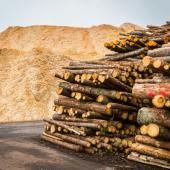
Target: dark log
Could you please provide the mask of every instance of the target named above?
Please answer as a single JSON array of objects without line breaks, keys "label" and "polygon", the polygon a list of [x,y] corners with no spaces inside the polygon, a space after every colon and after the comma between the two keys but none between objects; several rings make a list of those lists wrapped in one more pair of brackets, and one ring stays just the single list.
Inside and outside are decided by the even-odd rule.
[{"label": "dark log", "polygon": [[169,129],[157,124],[151,123],[147,126],[147,134],[151,137],[157,138],[161,138],[165,140],[170,140],[170,130]]},{"label": "dark log", "polygon": [[[59,86],[70,90],[73,91],[79,92],[87,94],[94,96],[104,95],[110,98],[115,99],[120,99],[121,93],[117,91],[112,90],[108,90],[100,88],[96,88],[87,86],[83,86],[78,84],[73,84],[66,82],[61,82],[59,85]],[[126,94],[128,93],[123,93]]]},{"label": "dark log", "polygon": [[48,119],[44,119],[44,121],[58,126],[68,130],[69,131],[74,133],[78,135],[86,136],[85,132],[79,129],[71,127],[71,126],[66,125],[61,122],[56,122],[58,121]]},{"label": "dark log", "polygon": [[134,57],[135,57],[141,54],[145,53],[145,48],[140,48],[142,49],[137,49],[137,50],[125,53],[117,54],[113,56],[110,56],[104,57],[98,60],[107,60],[116,61],[123,60],[123,59],[131,57],[131,58]]},{"label": "dark log", "polygon": [[85,147],[89,147],[92,145],[90,143],[84,140],[79,139],[79,136],[75,137],[73,137],[71,136],[58,133],[53,134],[47,133],[48,134],[54,136],[63,140],[67,142],[70,142],[74,144],[80,145]]},{"label": "dark log", "polygon": [[117,103],[108,103],[106,107],[110,109],[110,108],[113,109],[125,110],[130,111],[136,111],[139,109],[133,106],[126,105]]},{"label": "dark log", "polygon": [[73,108],[84,109],[82,110],[90,111],[88,110],[101,113],[105,115],[112,115],[112,110],[107,108],[106,107],[106,106],[93,102],[83,102],[68,98],[68,97],[63,96],[59,96],[58,99],[57,98],[54,102],[54,104],[58,105],[62,105],[67,106]]}]

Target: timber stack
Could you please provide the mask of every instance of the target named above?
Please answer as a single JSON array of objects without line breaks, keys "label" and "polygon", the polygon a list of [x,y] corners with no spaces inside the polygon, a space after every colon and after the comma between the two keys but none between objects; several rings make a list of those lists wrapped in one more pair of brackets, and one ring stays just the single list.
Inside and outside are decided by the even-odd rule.
[{"label": "timber stack", "polygon": [[166,168],[170,168],[170,81],[170,24],[168,21],[165,25],[159,26],[149,26],[144,30],[138,30],[125,34],[120,34],[119,40],[105,43],[105,47],[117,53],[113,54],[108,54],[98,60],[80,61],[73,61],[67,66],[63,67],[63,72],[55,74],[55,77],[65,81],[59,83],[56,92],[58,96],[54,103],[54,114],[52,119],[45,119],[45,129],[41,137],[45,140],[63,147],[80,152],[86,152],[91,154],[107,152],[123,152],[128,155],[128,159],[144,163],[158,166]]}]

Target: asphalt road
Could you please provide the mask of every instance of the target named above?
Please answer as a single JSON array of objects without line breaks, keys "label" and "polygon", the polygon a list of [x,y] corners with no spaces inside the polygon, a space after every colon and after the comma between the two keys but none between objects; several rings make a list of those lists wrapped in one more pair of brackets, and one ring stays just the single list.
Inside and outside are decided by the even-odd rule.
[{"label": "asphalt road", "polygon": [[97,170],[132,169],[154,169],[156,170],[157,168],[146,166],[141,165],[143,164],[138,164],[122,159],[122,164],[121,165],[119,158],[117,163],[113,156],[108,159],[114,160],[113,165],[110,163],[107,164],[108,158],[106,158],[106,162],[101,156],[99,160],[91,156],[73,152],[68,150],[62,150],[64,149],[59,147],[52,145],[40,140],[40,135],[43,130],[43,122],[24,122],[19,123],[0,124],[0,170]]}]

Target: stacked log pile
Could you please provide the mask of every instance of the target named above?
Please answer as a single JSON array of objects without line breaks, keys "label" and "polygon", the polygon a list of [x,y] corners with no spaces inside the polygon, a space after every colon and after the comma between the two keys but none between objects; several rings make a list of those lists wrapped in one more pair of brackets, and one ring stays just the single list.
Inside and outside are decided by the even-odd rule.
[{"label": "stacked log pile", "polygon": [[170,25],[168,21],[165,25],[159,26],[148,26],[148,29],[142,31],[138,30],[127,34],[122,34],[119,40],[105,43],[105,47],[116,52],[116,54],[103,56],[101,59],[90,61],[76,61],[70,62],[69,66],[65,66],[62,73],[56,73],[54,76],[65,81],[60,82],[56,90],[58,97],[54,102],[54,109],[55,113],[51,119],[45,119],[45,129],[41,137],[45,140],[63,147],[80,152],[94,153],[113,152],[117,151],[129,154],[128,159],[134,160],[167,168],[170,168],[169,160],[170,160],[170,129],[170,78],[168,78],[170,73],[170,48],[167,43],[170,42]]}]

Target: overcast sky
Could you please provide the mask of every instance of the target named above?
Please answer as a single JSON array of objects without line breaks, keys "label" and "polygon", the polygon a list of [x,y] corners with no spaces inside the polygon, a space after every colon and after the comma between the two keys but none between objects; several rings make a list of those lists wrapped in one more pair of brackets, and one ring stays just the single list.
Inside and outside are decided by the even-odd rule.
[{"label": "overcast sky", "polygon": [[1,31],[9,26],[16,26],[39,25],[60,25],[85,27],[94,25],[103,24],[119,25],[125,22],[131,22],[140,25],[144,26],[148,24],[153,24],[158,25],[163,23],[167,20],[170,20],[170,0],[0,0],[0,31]]}]

